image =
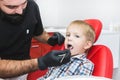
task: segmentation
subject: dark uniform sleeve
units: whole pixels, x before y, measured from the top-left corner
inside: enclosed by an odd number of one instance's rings
[[[34,31],[34,36],[36,36],[41,35],[44,30],[41,18],[39,9],[38,5],[34,2],[33,2],[35,9],[34,7],[35,11],[35,14],[37,21],[36,27]]]

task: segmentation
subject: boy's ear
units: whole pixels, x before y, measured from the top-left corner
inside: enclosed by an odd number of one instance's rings
[[[85,50],[89,49],[92,45],[93,45],[91,41],[86,41],[86,43],[84,47]]]

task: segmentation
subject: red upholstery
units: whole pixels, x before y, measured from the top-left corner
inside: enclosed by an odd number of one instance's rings
[[[95,39],[95,43],[98,38],[102,29],[102,24],[100,20],[94,19],[88,19],[84,20],[84,21],[92,26],[95,31],[96,36]]]
[[[94,45],[90,50],[87,57],[89,58],[87,59],[90,59],[94,64],[94,68],[93,75],[95,76],[99,76],[103,77],[112,78],[113,68],[113,61],[111,52],[108,47],[107,47],[103,45]]]
[[[112,54],[109,48],[104,45],[93,45],[95,46],[91,46],[93,47],[89,50],[87,58],[89,59],[95,64],[94,67],[93,75],[96,76],[100,76],[110,78],[112,78],[113,68],[113,59]],[[99,36],[102,29],[102,24],[100,20],[94,19],[88,19],[84,21],[86,22],[91,25],[92,25],[92,27],[94,28],[96,35],[96,37],[95,42],[97,40]]]
[[[99,76],[103,77],[112,78],[113,68],[113,61],[112,54],[109,48],[104,45],[93,45],[89,51],[88,54],[87,58],[91,60],[94,64],[94,68],[93,75],[95,76]],[[94,19],[88,19],[84,21],[86,22],[92,26],[95,30],[96,35],[95,42],[96,42],[100,34],[102,28],[102,24],[100,20]],[[39,77],[45,74],[47,70],[43,71],[43,72],[39,70],[38,71],[28,74],[28,79],[26,80],[35,80]],[[64,50],[64,44],[60,45],[62,46],[57,45],[53,47],[49,47],[48,45],[48,50],[46,51],[55,50]],[[43,51],[42,54],[44,54],[47,52]],[[46,46],[47,45],[43,46],[46,47]]]

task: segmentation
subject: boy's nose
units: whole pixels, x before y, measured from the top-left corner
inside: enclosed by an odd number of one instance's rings
[[[72,37],[68,37],[68,41],[71,41]]]

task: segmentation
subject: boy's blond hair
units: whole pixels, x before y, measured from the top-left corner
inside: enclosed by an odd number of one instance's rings
[[[92,26],[85,22],[86,21],[80,20],[74,20],[76,21],[72,21],[70,25],[74,25],[73,24],[80,26],[82,29],[83,27],[84,32],[83,30],[85,37],[86,35],[87,40],[92,42],[93,44],[95,40],[95,32]]]

